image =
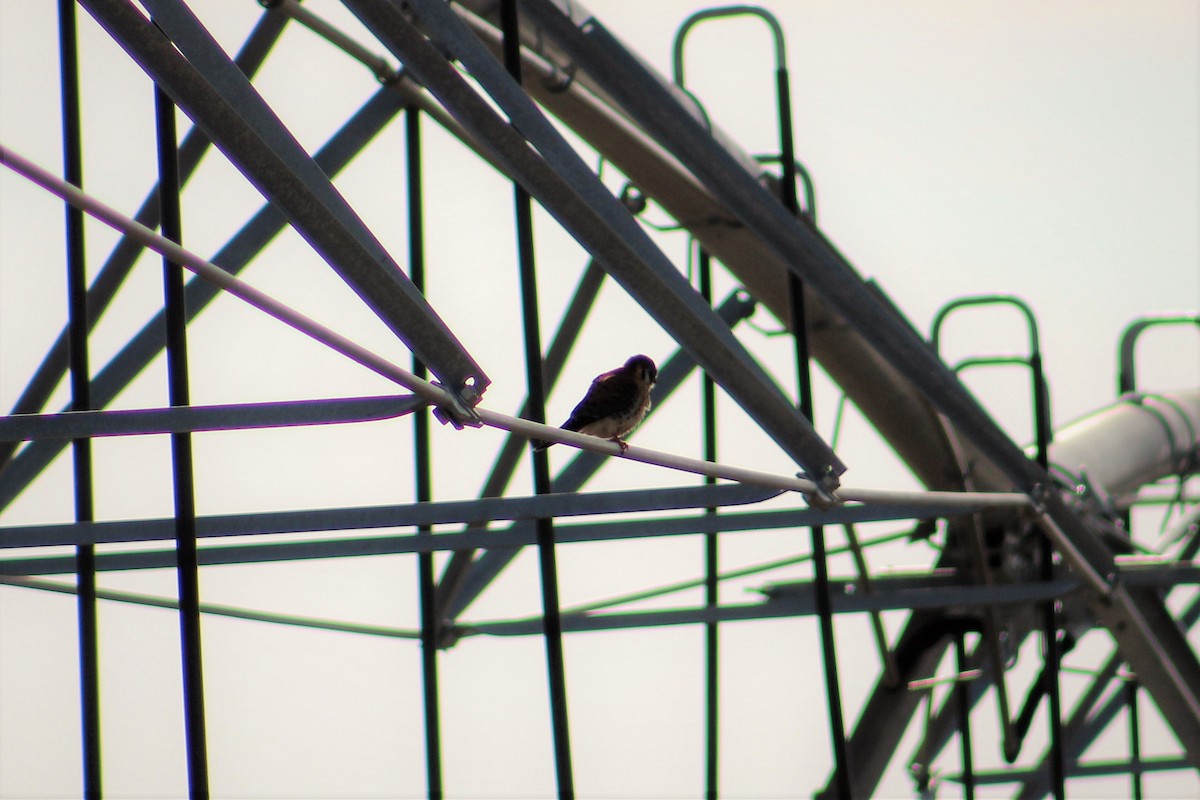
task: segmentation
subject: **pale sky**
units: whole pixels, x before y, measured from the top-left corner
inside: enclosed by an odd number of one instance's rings
[[[1139,315],[1200,308],[1200,6],[1193,2],[807,2],[767,2],[786,30],[797,153],[815,179],[820,227],[864,276],[874,277],[922,331],[946,300],[977,293],[1016,293],[1036,310],[1057,426],[1113,400],[1119,332]],[[412,797],[424,792],[419,648],[415,642],[205,617],[204,642],[211,783],[218,797]],[[566,653],[576,788],[581,797],[693,797],[703,792],[703,629],[695,626],[567,636]],[[525,392],[510,183],[425,118],[429,301],[493,380],[483,405],[514,414]],[[722,792],[731,797],[807,797],[825,784],[831,762],[816,621],[805,617],[722,626]],[[195,436],[198,511],[202,515],[411,502],[411,422],[389,422]],[[546,797],[555,791],[542,639],[473,637],[441,655],[443,759],[449,797]],[[75,598],[0,587],[0,798],[70,797],[81,791]],[[177,797],[186,791],[177,617],[167,610],[100,604],[104,775],[110,797]],[[189,326],[192,402],[199,404],[387,394],[394,386],[226,296]],[[0,413],[7,413],[67,318],[61,203],[7,170],[0,170]],[[403,628],[418,626],[415,556],[204,568],[200,583],[205,602]],[[150,79],[80,10],[86,190],[131,216],[156,180]],[[54,172],[61,173],[55,4],[0,0],[0,142]],[[760,22],[739,20],[701,25],[688,42],[687,77],[716,123],[752,155],[777,150],[770,40]],[[371,73],[307,31],[290,25],[254,83],[304,146],[316,150],[379,87]],[[294,232],[284,232],[242,276],[249,282],[405,366],[410,354]],[[696,536],[559,547],[561,603],[568,606],[702,575],[704,545]],[[552,423],[566,416],[591,377],[639,351],[665,361],[675,343],[610,280],[548,407]],[[105,439],[94,444],[96,517],[109,520],[171,516],[169,443],[163,436]],[[401,265],[406,261],[403,124],[398,116],[334,182]],[[184,245],[210,258],[262,203],[262,198],[215,152],[207,157],[183,194]],[[661,74],[670,76],[673,31],[701,2],[591,0],[593,13]],[[439,499],[475,498],[502,438],[496,431],[434,428],[434,495]],[[535,222],[544,341],[548,341],[588,256],[540,209]],[[159,259],[145,256],[90,340],[95,372],[162,304]],[[851,411],[838,442],[848,485],[911,490],[917,483],[870,427]],[[1148,333],[1139,351],[1139,384],[1159,391],[1200,385],[1200,337],[1185,329]],[[880,668],[865,616],[837,618],[844,709],[852,724]],[[71,459],[62,456],[0,516],[3,526],[71,521]],[[524,552],[466,614],[466,620],[492,620],[540,613],[535,554]],[[694,378],[634,438],[645,447],[700,455],[699,384]],[[721,461],[789,474],[796,468],[727,398],[722,401]],[[1025,334],[1009,317],[982,313],[950,324],[951,355],[1019,350]],[[808,551],[807,531],[736,534],[722,539],[722,567],[732,568]],[[1030,439],[1025,381],[1011,375],[972,385],[1017,441]],[[190,3],[228,52],[235,53],[263,9],[250,0]],[[589,489],[693,485],[695,478],[622,461],[605,466]],[[789,392],[795,389],[791,344],[743,325],[737,335]],[[158,358],[113,406],[142,409],[166,403],[165,361]],[[100,586],[174,597],[173,570],[102,574]],[[973,714],[977,769],[1000,766],[991,696]],[[933,549],[903,543],[870,551],[872,568],[929,566]],[[803,565],[724,585],[722,602],[752,602],[763,583],[808,577]],[[334,0],[307,0],[306,6],[380,53],[384,51]],[[1195,796],[1195,774],[1147,775],[1147,797]],[[915,725],[879,790],[884,798],[913,795],[906,769]],[[1142,753],[1171,756],[1179,746],[1149,710]],[[839,394],[823,377],[817,382],[817,429],[829,437]],[[1129,785],[1123,778],[1069,784],[1073,797],[1122,797]],[[116,234],[88,222],[89,275],[106,259]],[[1104,658],[1105,636],[1094,633],[1067,662],[1084,666]],[[655,238],[683,270],[687,240],[676,232]],[[1038,664],[1027,646],[1012,679],[1023,686]],[[637,607],[700,604],[695,590]],[[1125,755],[1120,735],[1096,745],[1104,758]],[[863,538],[904,529],[904,522],[861,526]],[[533,492],[525,463],[509,493]],[[1063,677],[1067,709],[1085,679]],[[550,451],[553,469],[574,454],[561,446]],[[718,269],[718,298],[736,286]],[[1042,745],[1040,715],[1026,755]],[[762,329],[776,325],[762,310],[752,320]],[[850,574],[851,562],[833,559],[835,574]],[[894,636],[904,615],[886,617]]]

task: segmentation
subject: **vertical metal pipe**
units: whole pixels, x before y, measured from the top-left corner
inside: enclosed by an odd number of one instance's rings
[[[820,622],[823,661],[829,709],[829,720],[833,744],[836,772],[835,779],[839,800],[848,800],[852,798],[850,776],[838,677],[831,604],[829,596],[829,581],[825,540],[823,527],[815,525],[812,529],[812,543],[815,578],[814,583],[815,603]]]
[[[850,773],[838,674],[832,610],[829,595],[829,580],[824,529],[815,525],[811,530],[814,571],[814,589],[821,633],[822,649],[838,795],[843,800],[851,799]],[[811,356],[807,333],[804,286],[796,273],[788,271],[789,308],[795,345],[798,382],[799,408],[811,424],[815,420],[811,376]],[[788,71],[782,61],[777,70],[777,93],[783,182],[782,199],[791,214],[801,216],[797,194]],[[818,481],[824,476],[810,476]]]
[[[764,20],[772,30],[776,59],[776,86],[782,180],[781,197],[783,204],[793,216],[801,216],[796,186],[797,167],[794,152],[790,88],[782,28],[775,17],[763,9],[751,6],[731,6],[698,12],[687,19],[674,38],[674,72],[676,85],[683,86],[683,45],[687,32],[697,23],[705,19],[744,14],[752,14]],[[812,527],[812,544],[815,575],[814,588],[817,611],[819,616],[831,731],[836,769],[835,780],[840,798],[847,800],[851,797],[848,758],[837,667],[824,532],[822,527]],[[796,350],[799,409],[811,424],[814,416],[810,366],[811,356],[808,339],[803,284],[795,272],[789,271],[787,278],[789,311]],[[812,479],[819,481],[825,476],[815,474]]]
[[[799,215],[800,210],[796,186],[797,176],[790,97],[790,82],[787,67],[781,64],[776,71],[777,106],[779,117],[779,122],[782,192],[782,198],[785,205],[793,214]]]
[[[1050,600],[1042,605],[1043,648],[1045,661],[1044,676],[1047,695],[1050,748],[1049,761],[1051,784],[1056,800],[1065,800],[1065,765],[1061,719],[1060,666],[1060,651],[1057,635],[1056,600]],[[1039,344],[1036,339],[1036,328],[1031,321],[1030,327],[1032,343],[1029,364],[1032,375],[1034,399],[1034,421],[1036,444],[1036,461],[1043,470],[1049,470],[1048,450],[1052,436],[1049,414],[1049,401]],[[1050,581],[1054,579],[1053,546],[1048,535],[1043,532],[1040,547],[1042,580]]]
[[[437,651],[439,635],[439,626],[434,575],[434,554],[426,551],[418,556],[426,756],[427,792],[430,800],[440,800],[443,796],[441,765],[439,696]],[[410,279],[419,291],[425,292],[423,199],[420,122],[420,110],[414,107],[408,107],[405,120]],[[432,501],[432,491],[428,407],[422,407],[413,412],[415,463],[415,492],[418,503]],[[413,372],[420,378],[427,378],[427,367],[413,354]],[[418,534],[432,534],[432,526],[424,525],[418,527]]]
[[[718,796],[719,778],[719,633],[715,620],[705,623],[706,683],[706,797],[713,800]],[[717,461],[716,424],[716,404],[715,381],[706,371],[702,377],[702,410],[704,429],[704,459],[713,462]],[[716,608],[719,602],[718,591],[719,559],[718,534],[710,533],[705,536],[705,602],[707,608]],[[698,257],[700,291],[706,303],[712,305],[711,268],[711,256],[701,247]],[[705,483],[712,486],[716,481],[710,476],[705,476]],[[717,514],[717,508],[707,508],[706,514]]]
[[[889,649],[886,631],[882,618],[882,612],[875,610],[870,613],[874,635],[884,674],[881,685],[892,688],[898,687],[902,681],[894,653]],[[873,591],[870,575],[864,552],[858,540],[854,523],[845,523],[843,527],[849,548],[853,556],[862,592],[865,596],[871,595]]]
[[[955,642],[956,648],[956,668],[960,679],[956,685],[955,690],[958,705],[962,768],[961,774],[964,791],[964,800],[975,800],[975,779],[973,771],[973,760],[970,725],[970,711],[971,703],[969,686],[961,678],[968,668],[964,637],[961,631],[956,634]]]
[[[201,639],[200,599],[191,436],[187,432],[171,434],[176,536],[176,554],[180,615],[189,792],[192,798],[207,798],[209,794]],[[158,146],[159,196],[163,236],[176,242],[182,242],[181,215],[179,193],[180,185],[174,104],[162,89],[156,86],[155,95]],[[188,366],[186,340],[186,310],[182,267],[164,258],[163,267],[166,320],[166,345],[170,406],[189,405]]]
[[[552,518],[537,518],[536,525],[542,595],[544,627],[558,792],[561,798],[574,798],[574,792],[567,709],[567,697],[553,525]],[[521,289],[530,419],[545,423],[544,384],[533,239],[531,197],[522,186],[514,181],[518,255]],[[519,84],[522,80],[517,9],[516,0],[502,0],[500,7],[504,62],[506,69]],[[535,495],[548,494],[552,489],[547,451],[532,451]]]
[[[1143,795],[1142,780],[1142,770],[1140,740],[1140,727],[1138,705],[1138,695],[1139,685],[1137,680],[1129,680],[1126,685],[1126,702],[1128,710],[1129,720],[1130,751],[1132,796],[1133,800],[1142,800]]]
[[[98,634],[94,545],[82,545],[76,548],[77,606],[79,645],[83,782],[83,796],[98,799],[102,794],[100,731]],[[91,410],[87,296],[83,213],[67,204],[65,210],[68,304],[68,344],[72,411]],[[64,175],[67,182],[82,186],[82,151],[75,0],[58,0]],[[94,517],[90,439],[73,441],[74,506],[76,522],[92,522]]]

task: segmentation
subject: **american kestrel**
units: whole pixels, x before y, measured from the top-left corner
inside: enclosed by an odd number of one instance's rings
[[[642,420],[651,407],[650,393],[657,377],[656,364],[646,355],[635,355],[628,359],[622,367],[601,374],[593,380],[585,396],[573,410],[570,417],[561,427],[567,430],[600,437],[616,442],[623,452],[629,448],[621,437],[628,435]],[[534,441],[534,449],[543,450],[555,442]]]

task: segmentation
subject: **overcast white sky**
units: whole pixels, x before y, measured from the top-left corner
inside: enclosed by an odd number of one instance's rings
[[[1137,315],[1200,307],[1200,6],[1193,2],[840,2],[768,3],[787,33],[798,154],[816,180],[820,226],[862,274],[876,278],[921,330],[946,300],[972,293],[1016,293],[1036,309],[1057,424],[1113,399],[1119,331]],[[222,797],[403,797],[423,792],[419,657],[416,643],[206,617],[204,639],[212,788]],[[703,788],[703,632],[696,627],[568,636],[566,649],[577,790],[586,797],[693,797]],[[511,414],[525,393],[509,183],[426,119],[429,300],[493,380],[484,405]],[[723,628],[723,791],[738,797],[801,797],[823,785],[831,763],[815,621],[734,623]],[[396,503],[412,499],[411,424],[404,419],[363,425],[196,436],[197,497],[200,514]],[[469,639],[441,657],[445,776],[451,797],[544,797],[555,789],[541,639]],[[0,798],[74,796],[80,787],[75,609],[74,598],[0,587]],[[168,611],[101,604],[105,785],[112,797],[178,796],[186,790],[176,617]],[[237,302],[222,297],[189,328],[195,404],[383,394],[394,387]],[[66,319],[62,205],[8,170],[0,171],[0,413],[7,413]],[[205,601],[402,628],[418,625],[415,558],[386,557],[203,570]],[[150,80],[80,11],[86,189],[132,215],[155,180]],[[53,171],[61,171],[55,4],[0,0],[0,142]],[[760,22],[734,21],[699,27],[688,48],[688,79],[716,122],[751,154],[776,151],[770,40]],[[370,73],[300,27],[290,27],[254,82],[305,147],[317,148],[379,87]],[[244,275],[248,281],[404,365],[409,354],[295,234],[283,233]],[[701,575],[702,542],[688,539],[560,547],[562,602],[569,605]],[[610,281],[549,407],[554,422],[567,414],[590,378],[638,351],[665,360],[675,344]],[[170,516],[169,444],[163,436],[102,440],[95,445],[97,519]],[[398,117],[335,182],[402,266],[405,252],[403,126]],[[184,192],[184,244],[210,257],[263,201],[221,157],[210,154]],[[673,30],[700,2],[594,0],[589,6],[627,45],[668,76]],[[473,498],[502,439],[494,431],[434,430],[436,497]],[[96,371],[162,303],[158,259],[145,257],[90,341]],[[552,332],[588,256],[542,212],[536,219],[544,336]],[[1140,385],[1159,390],[1200,385],[1200,347],[1192,330],[1149,333],[1139,351]],[[916,483],[869,427],[851,414],[839,447],[850,485],[913,489]],[[866,619],[843,616],[837,622],[847,720],[853,721],[879,670]],[[0,516],[0,526],[71,520],[70,459],[61,458]],[[480,621],[539,612],[536,558],[521,556],[466,615]],[[637,435],[638,444],[695,455],[701,451],[695,380]],[[722,403],[721,460],[789,473],[795,466],[728,401]],[[1021,348],[1024,332],[1008,317],[980,316],[952,324],[953,354]],[[732,536],[723,543],[723,566],[736,567],[808,550],[804,531]],[[191,3],[225,48],[235,53],[262,10],[250,0]],[[1013,375],[978,386],[988,406],[1020,441],[1028,438],[1025,382]],[[606,466],[591,486],[608,490],[687,484],[693,480],[623,461]],[[790,345],[743,327],[738,336],[787,388],[793,384]],[[116,402],[118,408],[165,404],[165,364],[160,358]],[[174,596],[173,572],[102,575],[101,586]],[[999,765],[990,699],[975,713],[977,766]],[[928,565],[932,549],[904,544],[871,552],[873,568]],[[1148,797],[1194,796],[1195,775],[1146,776]],[[800,566],[725,586],[723,601],[748,602],[747,588],[809,574]],[[335,1],[312,0],[304,4],[383,52]],[[97,270],[116,238],[108,229],[88,223],[88,270]],[[1144,754],[1172,754],[1178,746],[1149,711]],[[828,436],[838,395],[826,381],[818,384],[817,427]],[[880,790],[883,797],[911,795],[902,750]],[[1126,781],[1072,783],[1073,796],[1122,797]],[[663,250],[685,268],[685,239],[660,235]],[[1089,665],[1105,652],[1100,636],[1071,657]],[[695,605],[699,593],[681,593],[659,605]],[[899,530],[897,524],[864,527],[863,536]],[[1064,678],[1068,703],[1084,680]],[[1099,752],[1123,756],[1119,735]],[[561,467],[572,453],[555,447],[551,464]],[[524,470],[511,492],[532,490]],[[718,296],[735,285],[718,274]],[[1020,669],[1037,665],[1027,649]]]

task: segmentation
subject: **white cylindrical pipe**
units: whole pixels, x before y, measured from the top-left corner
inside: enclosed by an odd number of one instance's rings
[[[1117,402],[1066,426],[1057,432],[1049,453],[1051,464],[1071,475],[1085,477],[1089,485],[1112,495],[1126,494],[1166,476],[1185,472],[1195,468],[1200,451],[1200,389],[1168,393],[1128,395]]]

